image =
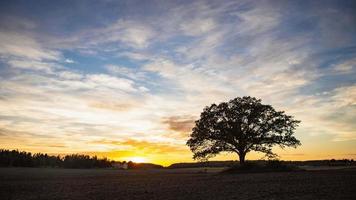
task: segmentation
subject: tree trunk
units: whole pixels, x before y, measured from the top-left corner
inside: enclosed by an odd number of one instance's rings
[[[245,163],[245,155],[247,154],[243,153],[239,153],[241,154],[237,154],[239,155],[239,159],[240,165],[244,165]]]

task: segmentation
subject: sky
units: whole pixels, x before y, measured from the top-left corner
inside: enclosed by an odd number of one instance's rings
[[[356,2],[351,0],[337,1],[143,1],[128,0],[118,1],[29,1],[0,1],[0,148],[57,154],[80,153],[103,156],[116,160],[138,160],[166,165],[176,162],[192,162],[192,154],[185,144],[193,126],[205,106],[248,95],[261,98],[263,103],[272,105],[276,110],[282,110],[302,121],[294,135],[303,143],[299,148],[274,149],[283,160],[300,160],[342,158],[356,158]],[[212,160],[236,160],[238,155],[223,153]],[[260,159],[263,155],[256,153],[247,154],[247,159]]]

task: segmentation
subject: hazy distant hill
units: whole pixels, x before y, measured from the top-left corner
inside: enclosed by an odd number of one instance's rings
[[[140,163],[128,162],[128,169],[159,169],[164,167],[161,165],[150,163]]]

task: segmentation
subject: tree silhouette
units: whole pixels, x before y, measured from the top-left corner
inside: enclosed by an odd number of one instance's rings
[[[193,159],[204,159],[212,157],[221,152],[233,152],[239,155],[240,164],[244,164],[246,154],[251,151],[264,152],[266,156],[271,157],[277,156],[272,151],[272,146],[277,145],[283,148],[287,146],[296,147],[301,144],[293,135],[296,128],[300,122],[291,116],[284,114],[284,111],[276,111],[272,106],[262,104],[260,99],[247,96],[240,98],[240,97],[233,99],[228,102],[224,102],[217,105],[213,103],[210,107],[206,106],[200,116],[199,120],[195,121],[195,126],[192,130],[190,138],[186,143],[194,154]]]

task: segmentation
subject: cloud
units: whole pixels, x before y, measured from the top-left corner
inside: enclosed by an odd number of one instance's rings
[[[148,46],[149,45],[149,41],[153,38],[155,34],[153,29],[145,24],[141,24],[137,22],[129,21],[125,21],[119,20],[116,24],[110,27],[108,27],[109,32],[114,32],[113,35],[115,35],[111,38],[108,38],[109,41],[114,41],[118,40],[123,42],[134,48],[143,48]],[[117,31],[118,31],[118,33],[114,33]]]
[[[197,18],[199,19],[194,19],[190,21],[186,21],[186,22],[181,24],[180,27],[184,34],[188,35],[189,36],[198,36],[207,33],[216,27],[216,24],[213,19],[209,18],[205,19],[201,19]]]
[[[75,63],[75,61],[71,59],[68,59],[68,58],[63,61],[66,63],[71,63],[69,64]]]
[[[120,66],[116,65],[109,64],[104,67],[112,74],[124,77],[127,77],[134,80],[142,80],[146,79],[146,75],[144,72],[127,67]]]
[[[146,60],[150,60],[150,56],[143,53],[133,52],[120,52],[116,55],[119,57],[124,57],[128,58],[132,60],[142,61]]]
[[[78,73],[69,71],[59,71],[61,72],[57,72],[57,73],[59,77],[64,79],[67,80],[79,80],[83,78],[84,77],[83,74]]]
[[[331,99],[333,103],[332,105],[335,106],[342,107],[351,106],[355,106],[356,104],[356,86],[354,85],[352,86],[342,87],[338,88],[331,92],[332,94]]]
[[[4,98],[0,100],[0,108],[3,114],[14,115],[13,119],[16,123],[8,126],[18,130],[26,130],[30,132],[42,132],[49,135],[56,134],[61,137],[64,134],[109,134],[115,131],[120,125],[120,120],[125,118],[135,123],[135,114],[130,117],[125,113],[118,115],[117,111],[125,111],[132,108],[139,108],[140,102],[135,100],[129,93],[139,92],[141,90],[135,88],[132,81],[101,74],[95,75],[83,75],[72,72],[65,71],[61,71],[58,76],[51,74],[33,75],[26,73],[13,76],[11,80],[1,80],[2,87],[0,91]],[[126,126],[122,121],[121,126],[130,127],[130,121]],[[32,121],[22,122],[24,119],[32,119]],[[35,124],[41,122],[42,126],[40,127]],[[109,126],[103,129],[102,126]],[[141,97],[141,102],[145,99]],[[76,122],[80,124],[73,124]]]
[[[168,59],[157,59],[145,65],[142,69],[152,72],[156,72],[164,78],[170,81],[169,85],[170,83],[171,90],[176,89],[178,93],[180,91],[184,91],[185,95],[192,95],[197,96],[201,95],[212,96],[206,100],[213,98],[217,96],[223,96],[229,92],[231,88],[223,86],[224,82],[218,79],[216,75],[212,70],[192,64],[184,65],[178,64]]]
[[[144,67],[145,70],[154,72],[158,72],[161,76],[169,78],[169,77],[174,78],[177,74],[180,67],[179,66],[175,66],[175,64],[169,60],[164,59],[160,59],[149,63],[146,65]]]
[[[332,139],[335,141],[356,140],[356,126],[352,122],[355,117],[355,104],[356,100],[355,93],[355,86],[349,86],[337,88],[327,93],[314,96],[306,96],[298,97],[293,105],[287,109],[297,116],[296,117],[302,121],[301,129],[307,133],[313,135],[321,135],[325,134],[333,136]]]
[[[129,110],[135,107],[136,105],[131,102],[129,103],[124,103],[110,102],[106,102],[102,101],[100,102],[94,102],[91,104],[88,105],[95,108],[96,108],[108,110],[113,111],[124,112]]]
[[[194,123],[196,119],[195,117],[189,116],[174,116],[166,118],[165,118],[162,120],[164,124],[167,124],[170,130],[177,131],[177,132],[186,133],[191,132],[192,128],[194,127]]]
[[[256,37],[257,36],[263,33],[267,33],[268,35],[267,31],[269,31],[275,28],[281,21],[281,16],[278,11],[277,13],[276,10],[277,10],[279,6],[275,4],[273,7],[265,4],[266,3],[261,3],[263,4],[259,6],[255,6],[254,8],[243,11],[239,11],[233,12],[231,14],[232,16],[236,16],[240,22],[236,28],[236,30],[239,34],[244,35],[246,34],[251,35]]]
[[[349,73],[353,71],[356,67],[356,59],[350,59],[338,64],[333,67],[334,71],[341,73]]]
[[[8,61],[8,65],[14,68],[31,70],[40,71],[42,71],[48,73],[53,73],[53,70],[56,68],[60,68],[60,66],[53,63],[44,62],[32,60],[24,60],[12,59]]]
[[[28,35],[22,34],[15,32],[8,32],[0,31],[0,53],[1,57],[9,59],[14,57],[15,58],[20,58],[32,60],[36,61],[47,60],[59,60],[61,57],[61,53],[57,51],[44,48],[34,39]]]
[[[127,20],[120,19],[113,23],[103,27],[90,29],[81,31],[81,32],[76,34],[65,38],[55,39],[53,41],[54,43],[66,48],[76,48],[84,50],[82,51],[94,50],[94,52],[100,49],[100,47],[117,47],[123,45],[123,46],[135,49],[143,49],[148,47],[155,36],[156,32],[149,24],[140,22],[141,21]]]
[[[86,76],[86,85],[89,85],[93,87],[105,87],[115,89],[119,89],[124,91],[131,92],[136,90],[133,85],[134,84],[131,80],[122,78],[119,78],[111,76],[104,74],[92,74]]]

